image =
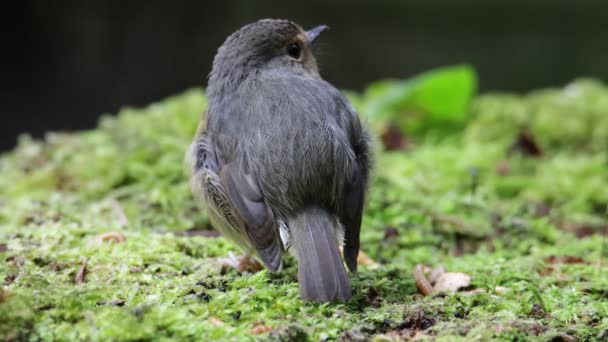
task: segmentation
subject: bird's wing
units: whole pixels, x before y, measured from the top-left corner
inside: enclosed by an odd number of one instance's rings
[[[371,162],[368,148],[369,139],[367,131],[361,125],[356,113],[352,112],[350,116],[352,119],[350,130],[351,136],[351,145],[355,153],[357,160],[358,171],[353,178],[347,181],[345,185],[344,195],[344,199],[339,217],[344,227],[344,255],[345,261],[348,267],[352,272],[356,272],[357,268],[357,260],[360,244],[360,232],[365,196],[369,175],[369,170]]]
[[[236,162],[231,162],[222,166],[220,172],[220,181],[222,185],[234,212],[244,232],[266,266],[272,271],[280,270],[281,264],[282,247],[278,235],[277,223],[275,219],[274,214],[270,207],[266,202],[260,189],[255,180],[245,167]]]
[[[278,235],[277,224],[273,212],[266,202],[257,184],[244,165],[235,161],[224,163],[222,153],[206,134],[202,133],[194,145],[195,149],[192,153],[195,159],[192,165],[194,173],[198,175],[195,184],[203,185],[194,187],[195,192],[203,191],[203,197],[209,203],[212,215],[216,215],[219,220],[217,229],[222,229],[224,233],[250,251],[254,249],[267,267],[272,271],[280,270],[282,249]]]

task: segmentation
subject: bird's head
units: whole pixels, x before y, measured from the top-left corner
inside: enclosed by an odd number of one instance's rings
[[[295,72],[301,74],[318,75],[318,67],[312,51],[312,45],[320,34],[329,27],[324,25],[318,26],[306,31],[292,21],[276,19],[265,19],[247,25],[230,35],[219,49],[215,57],[212,71],[210,75],[210,84],[214,82],[240,82],[249,75],[264,70],[284,70],[288,72]]]

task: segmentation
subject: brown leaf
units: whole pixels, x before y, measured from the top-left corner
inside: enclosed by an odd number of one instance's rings
[[[255,335],[262,334],[272,331],[274,329],[270,326],[264,325],[264,323],[262,322],[255,322],[253,326],[249,331],[250,333]]]
[[[381,140],[384,146],[387,151],[403,150],[407,150],[410,146],[410,142],[404,134],[399,128],[394,125],[389,125],[388,127],[384,128],[380,134]]]
[[[8,273],[4,279],[3,283],[2,284],[6,286],[7,286],[13,283],[17,277],[17,274],[13,273]]]
[[[256,273],[262,270],[263,270],[264,267],[259,261],[252,257],[241,257],[237,266],[237,271],[240,273],[248,272],[251,273]]]
[[[367,266],[378,265],[378,263],[361,250],[360,250],[357,257],[357,264]],[[340,246],[339,249],[341,255],[343,255],[343,246]]]
[[[391,240],[397,238],[399,235],[399,230],[395,227],[391,226],[387,226],[384,230],[384,240]]]
[[[446,272],[439,277],[434,285],[433,289],[438,292],[440,291],[455,292],[462,288],[466,287],[470,285],[471,277],[466,274],[458,272]]]
[[[521,155],[536,157],[542,157],[543,153],[540,147],[537,143],[532,133],[528,127],[524,125],[520,130],[517,137],[508,150],[508,155],[511,155],[517,152],[523,154]]]
[[[365,253],[363,251],[359,251],[359,253],[357,259],[357,263],[360,265],[370,266],[371,265],[377,265],[377,262],[375,261]]]
[[[557,256],[551,255],[544,260],[547,262],[553,264],[576,264],[585,263],[585,261],[583,258],[575,256]]]
[[[9,298],[13,296],[13,293],[3,287],[0,287],[0,303],[1,303],[5,301]]]
[[[119,243],[126,242],[126,238],[122,233],[118,232],[107,232],[102,234],[98,235],[94,238],[94,241],[101,242],[114,242]]]
[[[75,277],[75,283],[78,284],[82,284],[86,282],[87,266],[88,259],[85,259],[82,264],[77,273]]]
[[[575,234],[577,238],[583,238],[597,234],[604,234],[608,233],[608,225],[603,225],[595,223],[573,222],[557,222],[556,225],[564,230]]]
[[[434,269],[418,264],[414,269],[413,273],[416,285],[420,292],[425,296],[435,292],[455,292],[462,288],[469,286],[471,278],[469,275],[458,272],[445,272],[444,266],[440,266]]]
[[[5,243],[0,243],[0,253],[5,252],[8,250],[7,244]]]
[[[217,327],[219,327],[224,326],[224,322],[222,321],[218,318],[214,316],[212,316],[208,319],[210,323]]]

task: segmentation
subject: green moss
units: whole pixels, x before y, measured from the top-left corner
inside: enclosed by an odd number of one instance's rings
[[[380,264],[362,267],[353,278],[355,297],[347,304],[309,304],[299,300],[295,262],[289,259],[284,273],[239,274],[219,267],[217,260],[239,250],[223,237],[189,236],[187,229],[209,229],[205,214],[198,210],[190,194],[183,166],[183,156],[207,102],[199,88],[141,109],[124,109],[117,116],[106,115],[95,130],[73,134],[51,133],[41,142],[23,136],[17,149],[0,157],[0,282],[0,337],[9,340],[140,340],[259,339],[290,340],[387,337],[399,333],[440,340],[501,338],[513,340],[564,335],[590,340],[608,337],[608,276],[599,227],[606,227],[608,144],[608,94],[603,84],[582,79],[562,89],[543,90],[524,95],[485,94],[475,99],[465,131],[412,137],[417,144],[409,151],[379,152],[364,220],[362,249]],[[470,273],[476,291],[424,297],[418,295],[411,271],[416,263],[446,266],[448,270]],[[522,124],[528,125],[544,152],[542,159],[506,154]],[[128,240],[124,243],[99,243],[94,237],[108,231],[120,231]],[[261,336],[250,332],[255,323],[274,328]],[[86,282],[77,285],[74,277],[86,262]],[[577,257],[570,263],[555,263],[555,257]],[[363,108],[365,98],[352,94]],[[497,172],[500,163],[509,170]]]

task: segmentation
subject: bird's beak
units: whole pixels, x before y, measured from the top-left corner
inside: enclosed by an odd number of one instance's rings
[[[305,32],[309,43],[313,43],[315,40],[321,33],[322,32],[330,28],[326,25],[322,25],[315,27]]]

